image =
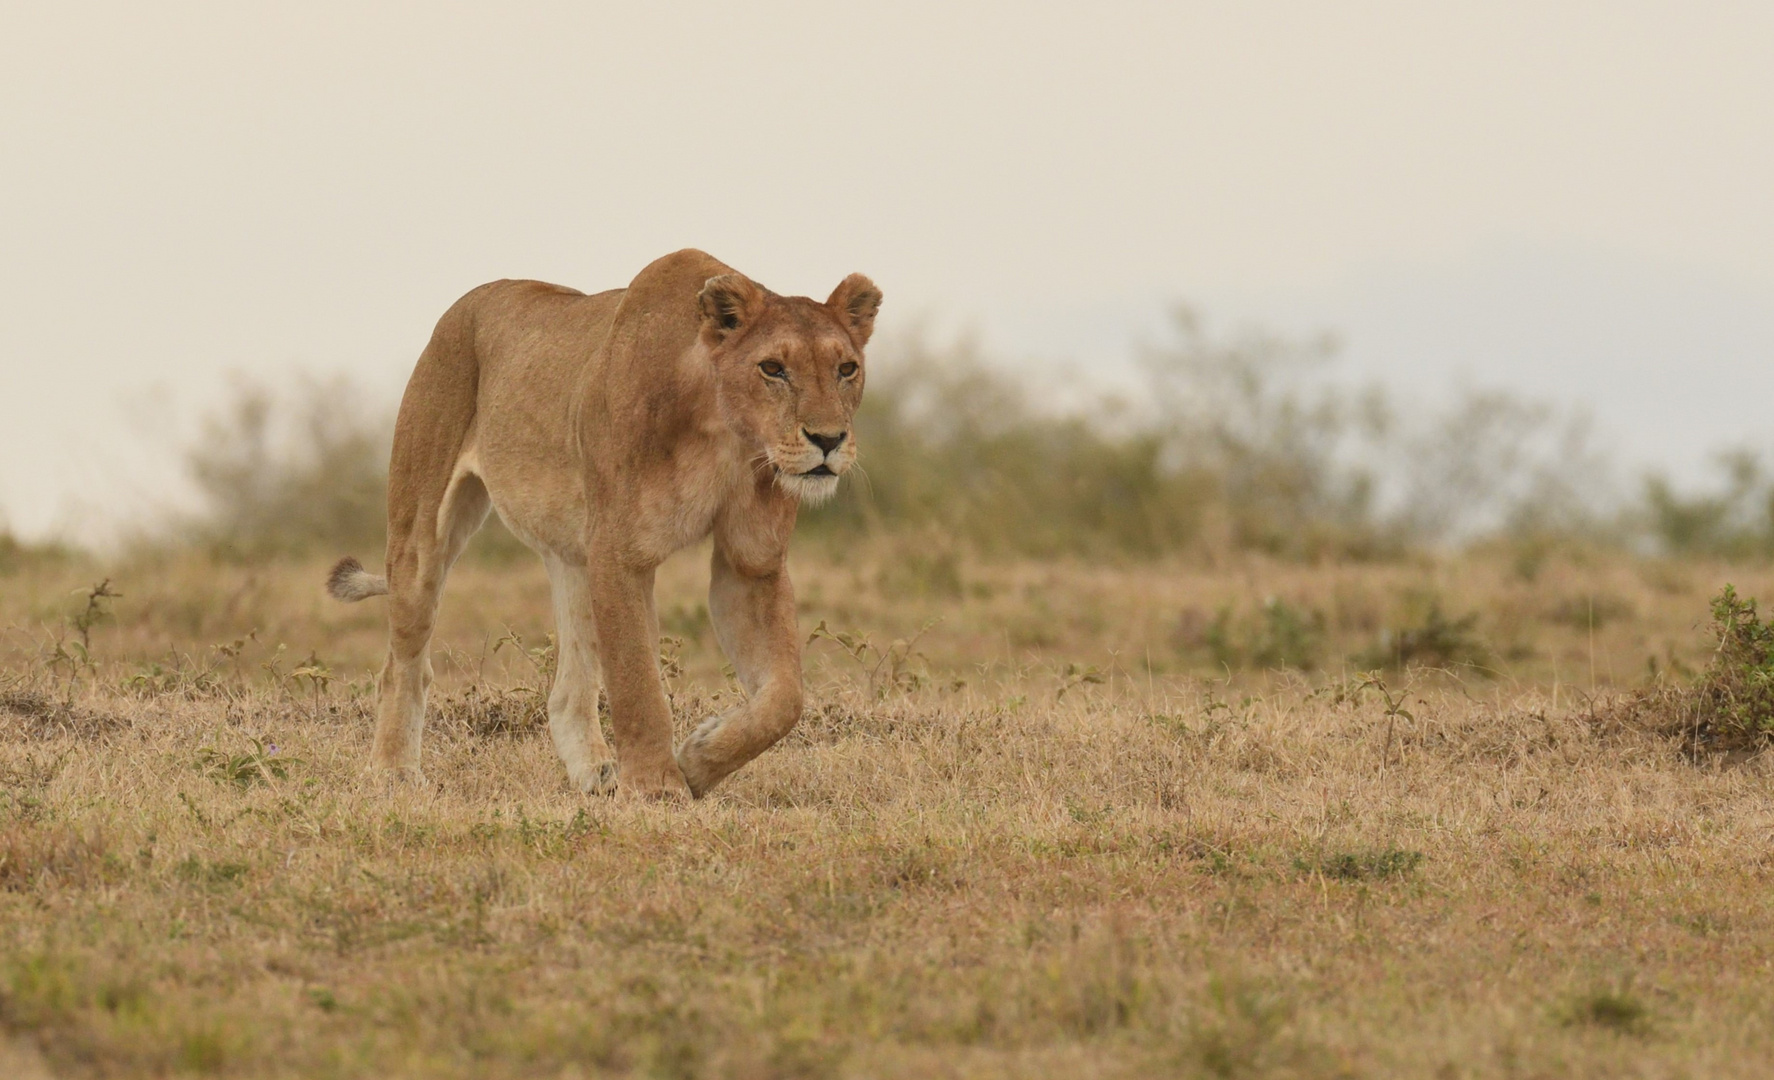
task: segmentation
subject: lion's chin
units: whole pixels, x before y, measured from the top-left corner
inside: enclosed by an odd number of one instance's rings
[[[816,506],[827,501],[836,494],[840,478],[829,471],[817,473],[798,473],[778,472],[778,483],[789,493],[807,506]]]

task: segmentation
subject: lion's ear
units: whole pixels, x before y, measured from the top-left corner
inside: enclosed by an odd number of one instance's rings
[[[743,275],[735,273],[710,278],[705,284],[698,297],[702,320],[702,332],[712,344],[717,344],[731,334],[747,326],[757,318],[764,301],[764,294],[761,288]]]
[[[875,318],[883,298],[881,291],[863,274],[853,273],[840,282],[826,303],[851,332],[859,344],[866,344],[872,333]]]

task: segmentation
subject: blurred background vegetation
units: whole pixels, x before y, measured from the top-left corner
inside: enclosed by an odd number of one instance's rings
[[[802,514],[802,536],[817,544],[869,536],[910,536],[939,557],[1095,555],[1132,559],[1252,551],[1297,560],[1385,560],[1425,550],[1505,544],[1531,551],[1574,543],[1651,554],[1760,559],[1774,555],[1774,481],[1756,454],[1742,450],[1720,454],[1716,484],[1691,491],[1658,474],[1623,484],[1593,440],[1583,416],[1493,390],[1468,390],[1433,408],[1337,377],[1333,340],[1288,340],[1260,331],[1214,335],[1195,311],[1175,309],[1166,341],[1141,351],[1134,381],[1110,392],[1094,377],[1026,367],[985,355],[966,339],[938,343],[918,334],[876,343],[865,402],[856,420],[863,465],[831,504]],[[355,552],[371,557],[383,546],[385,476],[395,402],[364,405],[369,396],[346,382],[306,380],[281,388],[241,382],[227,407],[207,417],[185,456],[202,508],[143,538],[148,547],[196,546],[225,561]],[[477,540],[472,557],[506,561],[524,550],[494,519]],[[29,547],[0,535],[0,571],[22,559],[54,557],[58,547]]]

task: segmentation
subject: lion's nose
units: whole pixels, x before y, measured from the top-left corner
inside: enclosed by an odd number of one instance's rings
[[[842,431],[835,435],[821,435],[803,428],[803,433],[806,438],[823,452],[828,454],[839,447],[848,435],[847,431]]]

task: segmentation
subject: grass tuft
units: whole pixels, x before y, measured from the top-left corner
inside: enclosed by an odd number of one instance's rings
[[[1579,995],[1567,1002],[1560,1011],[1560,1021],[1568,1026],[1591,1026],[1626,1034],[1644,1034],[1650,1027],[1650,1009],[1626,988],[1598,988]]]
[[[206,745],[198,749],[195,760],[195,766],[199,772],[213,779],[245,788],[274,779],[286,779],[290,765],[299,764],[300,760],[281,753],[278,744],[252,737],[250,750],[231,754]]]
[[[1344,881],[1380,881],[1409,875],[1424,861],[1423,852],[1388,848],[1376,850],[1325,854],[1314,859],[1296,858],[1294,868],[1301,872],[1319,874],[1328,879]]]

